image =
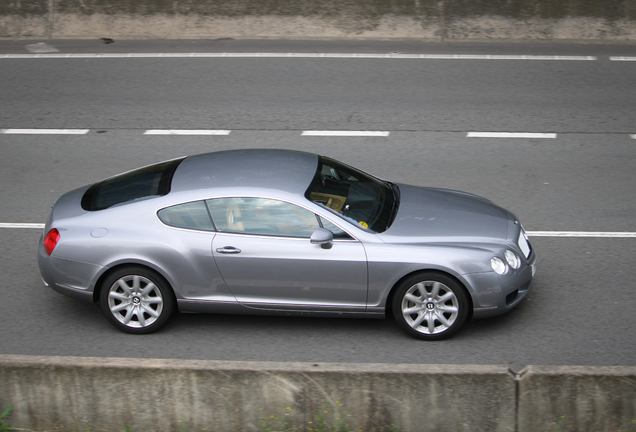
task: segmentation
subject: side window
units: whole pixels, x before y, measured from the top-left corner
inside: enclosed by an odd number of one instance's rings
[[[167,225],[175,227],[209,231],[215,231],[204,201],[198,201],[177,205],[163,209],[158,212],[159,219]]]
[[[319,217],[322,227],[332,232],[334,236],[334,239],[350,240],[354,239],[348,234],[342,230],[334,224],[323,218]]]
[[[312,212],[292,204],[276,200],[259,198],[220,198],[206,201],[217,230],[222,232],[307,238],[319,227],[317,217]]]

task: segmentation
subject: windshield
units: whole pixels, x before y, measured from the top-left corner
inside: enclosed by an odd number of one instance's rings
[[[391,225],[397,209],[398,199],[397,186],[380,180],[356,169],[325,157],[320,157],[316,174],[305,194],[306,198],[312,201],[323,205],[351,223],[361,226],[375,232],[383,232]]]

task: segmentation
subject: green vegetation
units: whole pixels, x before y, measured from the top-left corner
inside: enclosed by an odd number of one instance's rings
[[[14,428],[4,424],[3,421],[5,418],[9,416],[12,410],[12,406],[8,405],[0,414],[0,432],[11,431],[15,430],[14,429]],[[2,410],[2,400],[0,397],[0,410]]]
[[[576,426],[568,422],[565,416],[561,416],[561,417],[554,421],[552,423],[550,427],[549,432],[561,432],[573,430],[576,430]],[[631,424],[628,424],[626,429],[619,429],[615,432],[636,432],[636,419],[631,421]]]
[[[261,407],[261,427],[263,432],[298,432],[302,431],[319,432],[362,432],[364,431],[352,427],[352,417],[340,401],[336,401],[335,410],[331,410],[325,405],[320,410],[316,411],[312,419],[305,425],[298,425],[292,420],[293,408],[287,407],[278,415],[265,416]],[[10,404],[0,415],[0,432],[16,431],[35,432],[22,429],[17,429],[4,424],[2,420],[9,416],[12,410],[12,406]],[[401,430],[393,424],[378,429],[373,427],[370,431],[363,432],[378,432],[384,431],[391,432],[400,432]],[[187,432],[187,425],[184,421],[179,421],[179,427],[182,432]],[[86,427],[83,432],[91,432],[91,427]],[[133,432],[130,427],[126,427],[125,432]],[[0,397],[0,407],[2,401]]]
[[[361,430],[353,427],[353,419],[349,411],[340,401],[336,401],[333,410],[324,404],[304,425],[300,425],[292,420],[293,409],[287,406],[280,414],[267,416],[262,413],[263,409],[261,407],[261,426],[263,432],[298,432],[302,431],[315,432],[364,432]],[[402,431],[395,424],[372,428],[369,432],[378,432],[382,431],[395,432]]]

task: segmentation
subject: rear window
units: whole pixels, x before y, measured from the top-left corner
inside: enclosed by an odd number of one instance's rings
[[[95,184],[88,189],[82,198],[81,204],[83,209],[89,211],[102,210],[126,202],[146,197],[166,195],[170,190],[172,178],[176,169],[184,159],[178,159],[149,166],[132,171],[107,179]]]

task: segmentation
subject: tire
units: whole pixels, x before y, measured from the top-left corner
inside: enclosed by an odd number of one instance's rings
[[[170,318],[173,312],[175,303],[173,292],[165,280],[155,272],[143,267],[132,266],[119,269],[106,277],[101,287],[100,298],[100,305],[107,318],[115,327],[124,332],[132,334],[148,334],[161,328]]]
[[[430,341],[446,339],[459,331],[465,323],[469,314],[470,301],[465,288],[452,278],[444,274],[433,272],[423,272],[409,277],[400,283],[395,292],[392,301],[392,313],[397,323],[407,334],[418,339]]]

